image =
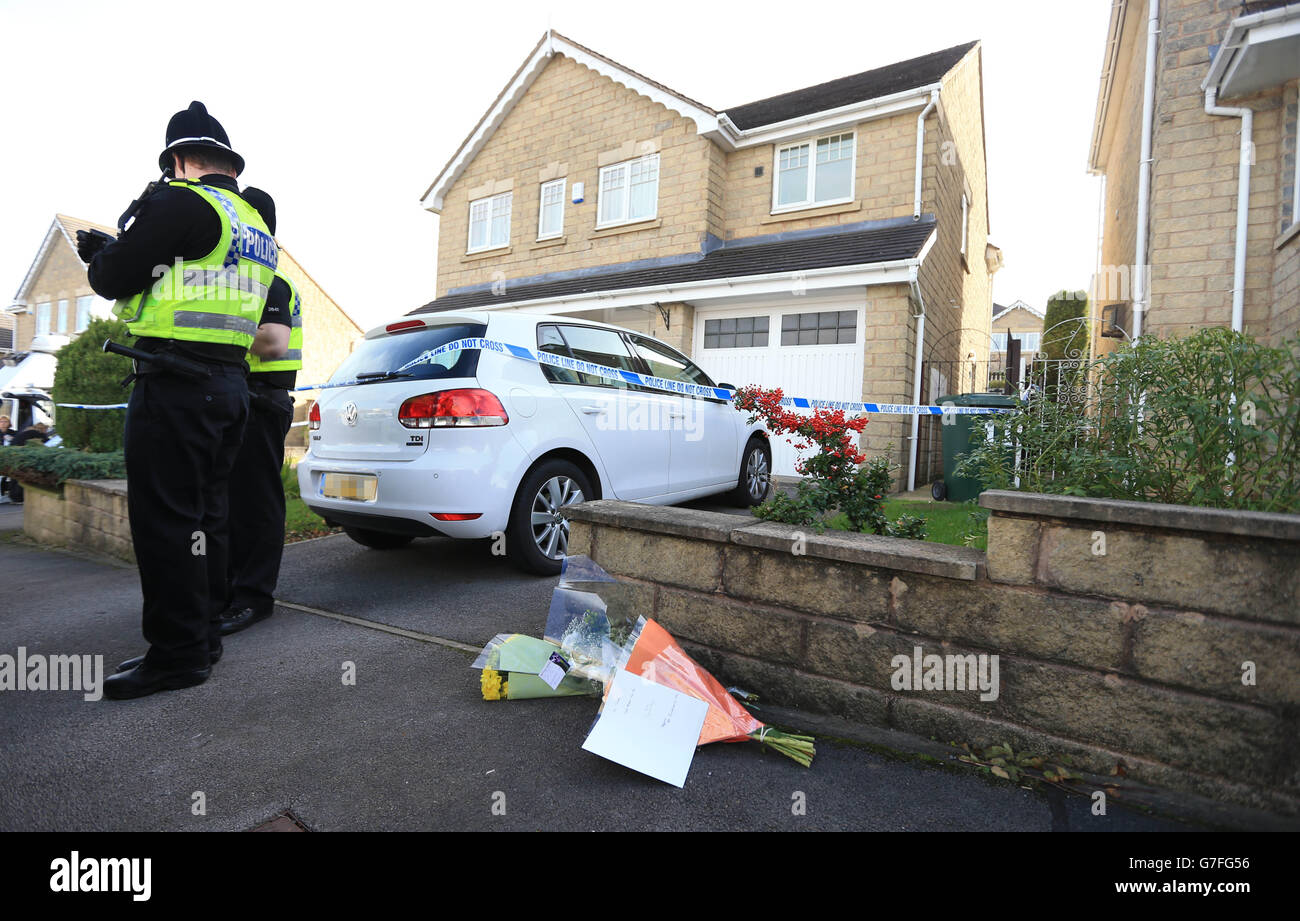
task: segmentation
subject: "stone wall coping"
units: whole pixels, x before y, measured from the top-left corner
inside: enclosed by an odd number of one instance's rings
[[[565,508],[565,515],[571,520],[777,551],[790,552],[794,548],[797,534],[803,533],[801,556],[926,574],[973,582],[980,574],[987,558],[984,553],[974,549],[921,541],[842,531],[829,531],[819,534],[810,528],[763,521],[731,514],[667,506],[654,506],[616,500],[597,500]]]
[[[1163,529],[1228,534],[1275,540],[1300,541],[1300,515],[1117,500],[1054,495],[1002,490],[989,490],[979,496],[979,505],[993,511],[1020,515],[1134,525]]]
[[[123,496],[127,496],[127,479],[104,479],[90,480],[70,479],[65,482],[65,486],[70,485],[80,486],[94,491]]]

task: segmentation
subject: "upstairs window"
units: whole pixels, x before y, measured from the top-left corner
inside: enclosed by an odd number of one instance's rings
[[[94,295],[86,295],[77,298],[75,331],[82,332],[88,327],[91,317],[91,309],[94,299]]]
[[[490,197],[476,200],[470,203],[469,237],[467,251],[471,253],[479,251],[503,247],[509,245],[512,196],[512,192],[506,192]]]
[[[774,211],[789,210],[817,205],[850,202],[854,196],[854,162],[855,136],[851,133],[834,135],[777,148],[774,181]]]
[[[651,219],[657,216],[657,202],[659,178],[659,153],[601,168],[599,178],[599,203],[597,228]]]
[[[566,179],[558,179],[541,184],[540,195],[538,232],[538,240],[552,239],[561,236],[563,232],[563,221],[566,186]]]
[[[35,319],[36,321],[36,335],[45,335],[51,333],[51,325],[52,303],[48,302],[43,302],[36,305]]]
[[[56,332],[61,335],[66,334],[68,330],[68,302],[65,298],[58,301],[57,322]]]
[[[969,205],[967,195],[963,193],[961,200],[961,223],[960,254],[964,262],[967,257],[969,229]]]

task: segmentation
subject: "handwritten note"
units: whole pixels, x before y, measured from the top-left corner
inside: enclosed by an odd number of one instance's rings
[[[583,745],[583,749],[680,788],[684,785],[709,706],[704,702],[621,669],[617,669],[602,711]]]

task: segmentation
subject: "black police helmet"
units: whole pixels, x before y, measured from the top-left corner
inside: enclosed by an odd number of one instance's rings
[[[182,148],[205,147],[223,150],[234,158],[236,175],[243,172],[245,164],[243,158],[231,148],[227,133],[218,121],[209,114],[201,102],[193,101],[188,109],[174,114],[168,124],[166,131],[166,147],[159,157],[159,169],[166,170],[173,166],[172,154]]]
[[[253,187],[247,187],[240,193],[244,201],[255,209],[262,218],[273,237],[276,232],[276,213],[274,201],[270,195],[263,190]]]

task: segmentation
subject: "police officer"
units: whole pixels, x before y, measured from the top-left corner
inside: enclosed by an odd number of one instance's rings
[[[104,681],[104,696],[121,700],[205,682],[221,650],[217,624],[227,565],[226,527],[228,478],[239,448],[248,409],[245,356],[257,336],[277,261],[276,246],[262,218],[239,196],[236,178],[245,166],[219,123],[196,101],[169,121],[159,168],[174,170],[175,179],[142,202],[133,222],[117,239],[78,233],[79,254],[89,265],[89,284],[102,297],[116,299],[115,314],[127,322],[139,350],[181,358],[193,370],[183,373],[173,363],[139,362],[126,414],[125,435],[129,517],[143,596],[142,627],[150,648],[139,664]]]
[[[286,354],[273,360],[249,353],[249,371],[250,411],[243,441],[230,478],[235,485],[230,497],[230,560],[227,593],[230,604],[219,625],[222,636],[238,632],[272,615],[283,548],[286,509],[282,477],[285,440],[291,427],[294,404],[289,392],[296,386],[296,372],[302,368],[303,329],[301,296],[295,284],[277,268],[262,323],[285,321],[291,326]],[[242,197],[259,211],[273,235],[276,229],[275,205],[271,197],[259,189],[246,188]]]

